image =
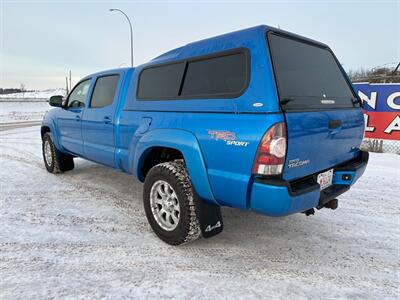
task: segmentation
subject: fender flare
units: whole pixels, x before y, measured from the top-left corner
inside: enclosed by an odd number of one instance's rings
[[[137,143],[133,157],[133,173],[140,181],[144,181],[143,175],[141,173],[141,168],[148,152],[155,147],[165,147],[178,150],[182,153],[193,185],[199,197],[210,203],[219,205],[215,199],[208,179],[207,170],[200,147],[198,140],[191,132],[179,129],[155,129],[144,134]]]
[[[53,142],[57,149],[61,151],[62,149],[61,145],[59,142],[59,135],[53,120],[52,118],[51,120],[43,121],[41,125],[41,131],[43,127],[47,127],[50,128],[50,132],[51,132],[53,138]]]

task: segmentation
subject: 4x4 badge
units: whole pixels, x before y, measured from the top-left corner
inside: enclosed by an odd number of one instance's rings
[[[220,221],[219,221],[213,226],[209,225],[206,227],[205,232],[209,232],[217,228],[220,228],[222,226]]]

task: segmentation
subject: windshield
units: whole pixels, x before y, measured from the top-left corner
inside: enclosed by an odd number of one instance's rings
[[[350,87],[330,50],[319,46],[287,37],[271,33],[268,37],[271,53],[281,104],[285,110],[295,110],[343,108],[358,106],[356,97]]]

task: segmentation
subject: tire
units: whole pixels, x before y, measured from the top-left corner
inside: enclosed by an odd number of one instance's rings
[[[65,154],[59,151],[55,146],[52,139],[51,133],[48,132],[44,134],[42,141],[42,151],[44,163],[46,168],[48,172],[53,173],[59,173],[71,170],[74,168],[74,163],[72,155]]]
[[[171,245],[179,245],[193,241],[200,237],[201,233],[198,216],[198,202],[183,160],[174,160],[176,161],[162,163],[157,165],[150,169],[145,179],[143,191],[144,210],[149,223],[156,235],[165,242]]]

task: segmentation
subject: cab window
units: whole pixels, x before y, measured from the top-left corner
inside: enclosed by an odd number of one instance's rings
[[[91,98],[90,107],[93,108],[101,108],[110,105],[114,101],[115,94],[119,79],[119,75],[108,75],[106,76],[99,77],[96,81],[93,93]]]
[[[90,79],[87,79],[87,80],[80,82],[73,90],[70,94],[68,98],[68,107],[71,108],[75,108],[84,107],[85,105],[85,101],[90,85]]]

